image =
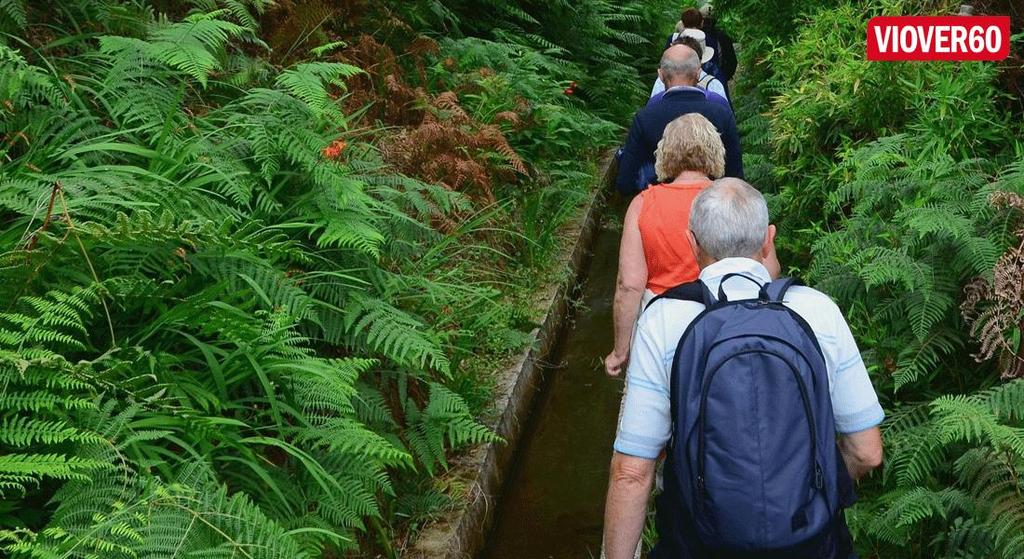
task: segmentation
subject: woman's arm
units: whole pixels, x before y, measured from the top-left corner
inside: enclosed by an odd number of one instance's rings
[[[648,279],[648,272],[638,223],[643,201],[638,195],[631,203],[626,213],[619,253],[619,265],[613,311],[614,334],[615,338],[614,349],[605,359],[606,374],[617,377],[623,370],[628,360],[632,334]]]

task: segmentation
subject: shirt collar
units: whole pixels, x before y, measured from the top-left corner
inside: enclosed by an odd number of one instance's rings
[[[770,274],[763,264],[752,259],[739,257],[721,259],[720,260],[704,268],[700,273],[700,279],[707,284],[711,283],[718,284],[725,275],[732,273],[736,273],[746,275],[763,283],[770,282],[771,278]]]
[[[703,90],[696,86],[688,86],[682,85],[680,86],[674,86],[666,90],[666,93],[670,92],[679,91],[693,91],[702,92]]]

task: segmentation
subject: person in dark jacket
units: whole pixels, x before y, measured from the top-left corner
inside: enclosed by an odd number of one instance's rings
[[[621,155],[616,183],[619,192],[626,196],[632,196],[645,188],[657,176],[648,176],[647,169],[653,170],[656,149],[668,124],[680,116],[692,113],[702,114],[713,124],[720,135],[726,150],[725,176],[743,178],[742,156],[739,136],[733,114],[728,108],[707,99],[704,91],[696,86],[701,64],[696,52],[685,45],[674,45],[664,52],[659,69],[659,75],[666,85],[667,91],[660,101],[641,109],[634,119]]]
[[[720,73],[718,77],[724,84],[728,93],[728,83],[734,77],[738,64],[733,40],[726,32],[717,27],[717,19],[714,13],[712,5],[708,3],[703,6],[700,11],[703,16],[702,30],[705,32],[707,44],[715,49],[715,54],[711,62],[716,65]]]

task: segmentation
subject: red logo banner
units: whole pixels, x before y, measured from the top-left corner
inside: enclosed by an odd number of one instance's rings
[[[1011,39],[1009,16],[881,16],[870,19],[867,28],[867,58],[871,61],[992,61],[1003,60],[1009,55]]]

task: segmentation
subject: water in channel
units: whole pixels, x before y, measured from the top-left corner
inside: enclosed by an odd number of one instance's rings
[[[622,209],[617,211],[609,209],[594,242],[592,259],[584,278],[579,308],[555,349],[523,437],[506,491],[498,506],[496,525],[482,559],[534,559],[599,557],[604,499],[623,382],[606,378],[601,360],[612,347],[612,304],[615,284]]]

